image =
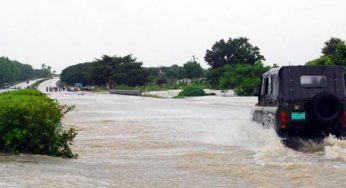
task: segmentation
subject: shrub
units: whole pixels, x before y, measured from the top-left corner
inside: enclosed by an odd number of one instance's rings
[[[10,92],[7,92],[0,95],[0,99],[5,97],[9,97],[10,95],[10,99],[11,98],[15,96],[42,96],[40,97],[46,96],[45,94],[37,90],[31,89],[25,89],[21,90],[18,90]]]
[[[197,96],[205,96],[206,94],[203,89],[196,87],[186,87],[185,89],[178,94],[178,98],[181,97]]]
[[[64,130],[61,121],[65,113],[72,110],[74,106],[60,106],[57,101],[49,98],[47,96],[36,90],[20,90],[1,94],[0,95],[0,151],[4,152],[19,153],[29,153],[42,154],[67,158],[77,157],[77,155],[72,153],[70,146],[76,134],[75,129]]]
[[[241,64],[235,65],[227,65],[224,67],[225,71],[221,78],[220,79],[220,88],[223,90],[234,89],[235,93],[238,95],[253,95],[254,93],[254,89],[259,87],[260,85],[260,79],[262,76],[262,74],[269,70],[272,67],[268,66],[264,66],[262,62],[257,62],[253,65],[245,65]]]
[[[258,87],[260,84],[260,79],[258,78],[245,78],[240,84],[236,86],[234,90],[237,95],[242,96],[249,96],[254,95],[254,88]]]

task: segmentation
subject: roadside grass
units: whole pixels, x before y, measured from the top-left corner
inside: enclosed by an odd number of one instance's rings
[[[202,88],[196,87],[187,87],[176,96],[172,98],[179,99],[181,99],[186,97],[190,97],[207,96],[214,96],[217,94],[213,93],[206,93]]]
[[[44,78],[44,79],[37,81],[31,85],[32,88],[36,88],[42,83],[52,78]]]
[[[143,92],[158,91],[177,90],[183,90],[188,87],[196,87],[205,89],[209,89],[210,87],[211,86],[205,83],[196,82],[192,82],[191,84],[182,83],[178,83],[174,81],[173,81],[166,84],[159,85],[153,83],[142,86],[132,86],[122,85],[118,85],[113,89],[122,90],[139,90]]]

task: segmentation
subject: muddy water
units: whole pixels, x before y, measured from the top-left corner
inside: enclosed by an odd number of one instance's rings
[[[283,146],[272,130],[263,128],[249,120],[251,108],[256,103],[256,98],[238,97],[208,97],[177,100],[171,99],[158,99],[101,94],[63,94],[49,94],[64,104],[76,104],[77,110],[67,115],[64,121],[66,126],[76,128],[79,133],[72,149],[79,154],[79,159],[67,160],[44,156],[22,155],[16,156],[0,155],[0,187],[137,187],[294,187],[298,186],[309,187],[338,187],[343,186],[346,179],[346,142],[331,138],[326,139],[321,145],[306,143],[305,152],[294,151]]]

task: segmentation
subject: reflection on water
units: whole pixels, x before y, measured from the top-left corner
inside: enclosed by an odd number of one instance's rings
[[[86,93],[82,95],[65,93],[66,94],[51,94],[51,97],[56,98],[63,104],[76,104],[77,110],[67,115],[65,121],[66,126],[75,127],[79,132],[72,150],[79,154],[79,158],[70,160],[36,155],[0,155],[0,187],[20,186],[39,187],[154,187],[260,187],[294,186],[315,187],[337,187],[343,185],[346,173],[346,142],[330,137],[318,144],[307,141],[302,143],[301,150],[297,151],[283,146],[273,130],[269,129],[264,129],[259,125],[250,121],[251,106],[255,104],[257,98],[247,97],[207,97],[178,100],[171,99],[167,100],[102,94],[92,94]]]

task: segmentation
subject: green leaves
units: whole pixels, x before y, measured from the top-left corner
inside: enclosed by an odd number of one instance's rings
[[[268,66],[264,66],[261,62],[257,62],[253,65],[226,65],[224,68],[224,72],[220,79],[220,88],[224,90],[230,89],[234,89],[235,93],[238,95],[244,96],[253,95],[253,92],[255,88],[260,86],[260,79],[263,73],[267,71],[272,67]]]
[[[22,64],[16,61],[14,61],[4,57],[0,57],[0,87],[1,87],[3,83],[9,83],[13,82],[18,81],[29,79],[34,77],[34,71],[32,67],[30,65]]]
[[[343,66],[344,70],[346,70],[346,46],[345,42],[338,38],[332,38],[326,42],[324,47],[322,50],[323,55],[319,58],[308,62],[305,64],[310,66],[313,65],[336,65]]]
[[[336,65],[340,65],[345,67],[346,65],[346,44],[344,43],[339,43],[336,47],[336,52],[331,57],[332,60]]]
[[[49,70],[47,69],[34,70],[31,65],[23,64],[19,63],[19,62],[14,60],[10,60],[9,58],[4,57],[0,57],[0,87],[5,83],[10,83],[20,81],[24,81],[29,79],[38,78],[48,77],[52,75],[51,74]]]
[[[187,78],[194,79],[203,77],[204,70],[203,69],[199,63],[195,61],[189,61],[183,65],[183,74],[185,78]]]
[[[205,96],[206,94],[203,89],[196,87],[186,87],[184,90],[179,93],[177,97],[179,98],[183,97],[198,96]]]
[[[322,49],[323,56],[324,55],[331,55],[335,54],[337,50],[337,46],[340,44],[346,44],[341,39],[332,37],[332,38],[325,42],[325,46]]]
[[[79,83],[86,85],[96,85],[100,86],[111,85],[119,85],[123,84],[131,86],[143,85],[147,83],[148,77],[147,71],[142,67],[142,63],[136,61],[136,59],[129,55],[122,57],[115,56],[111,57],[106,55],[101,58],[89,63],[84,63],[75,65],[68,67],[62,71],[61,76],[62,81],[70,84]]]
[[[74,129],[64,130],[62,126],[61,121],[65,113],[74,109],[74,106],[61,106],[54,100],[47,97],[47,96],[36,90],[17,90],[19,91],[8,92],[0,95],[0,151],[4,152],[19,153],[29,153],[42,154],[69,158],[78,156],[73,154],[69,146],[71,145],[76,133]]]
[[[249,39],[247,38],[241,37],[233,39],[231,37],[226,43],[223,39],[217,42],[213,45],[211,50],[207,50],[205,57],[205,61],[213,68],[217,68],[222,67],[228,64],[230,65],[241,64],[247,64],[252,65],[258,61],[265,60],[264,56],[261,55],[258,47],[253,45],[249,43]]]
[[[270,67],[264,67],[261,61],[266,59],[260,53],[260,49],[256,46],[251,45],[248,38],[241,37],[233,39],[231,38],[226,42],[225,40],[221,40],[217,42],[213,45],[211,50],[207,50],[205,57],[205,59],[211,67],[207,73],[207,78],[209,82],[214,88],[226,90],[229,89],[234,89],[238,95],[252,95],[252,90],[260,84],[258,80],[262,75],[262,74],[270,69]],[[249,82],[254,81],[254,84]]]

